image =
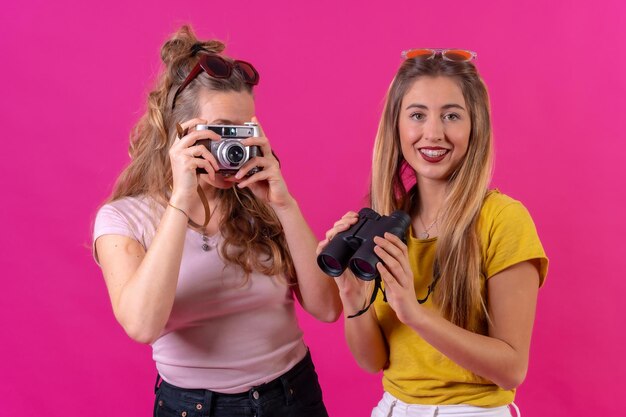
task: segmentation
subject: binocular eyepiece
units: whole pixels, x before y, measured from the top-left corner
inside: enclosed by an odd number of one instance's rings
[[[374,253],[375,244],[373,240],[375,236],[383,236],[385,232],[391,233],[403,240],[410,223],[410,218],[405,212],[398,210],[387,216],[382,216],[370,208],[363,208],[358,212],[359,218],[358,222],[345,231],[338,234],[331,240],[317,258],[318,266],[329,276],[336,277],[342,274],[347,266],[360,280],[371,281],[379,276],[376,264],[382,260]]]

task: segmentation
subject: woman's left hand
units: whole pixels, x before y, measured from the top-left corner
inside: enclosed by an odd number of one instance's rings
[[[387,301],[390,306],[396,313],[399,320],[404,323],[418,313],[419,306],[415,291],[413,275],[408,258],[408,252],[406,244],[396,236],[390,233],[385,233],[384,238],[378,236],[373,239],[376,244],[374,251],[382,261],[377,264],[377,268],[385,285],[384,285]]]
[[[266,202],[275,208],[285,207],[292,201],[292,197],[289,192],[281,172],[279,162],[272,152],[269,141],[265,135],[256,117],[252,117],[252,122],[257,123],[260,132],[260,136],[247,138],[241,141],[242,146],[258,146],[263,154],[253,158],[241,167],[235,177],[236,180],[243,180],[236,185],[240,188],[248,187],[257,197]],[[247,177],[248,172],[256,167],[261,168],[261,170]]]

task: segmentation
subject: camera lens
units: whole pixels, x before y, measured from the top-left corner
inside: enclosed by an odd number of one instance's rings
[[[370,280],[376,276],[377,272],[376,268],[366,261],[365,260],[356,258],[351,260],[351,268],[355,274],[361,279]]]
[[[243,160],[244,154],[244,150],[242,146],[237,144],[234,144],[229,147],[226,153],[226,156],[228,160],[231,164],[238,164]]]
[[[342,267],[340,263],[333,257],[329,255],[322,255],[321,254],[320,259],[323,264],[328,271],[341,274],[342,268]]]

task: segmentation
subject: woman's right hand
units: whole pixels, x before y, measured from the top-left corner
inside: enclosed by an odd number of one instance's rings
[[[351,317],[368,305],[374,287],[375,281],[365,281],[356,277],[348,267],[343,274],[336,279],[345,317],[344,328],[346,338],[349,348],[360,367],[368,372],[377,373],[385,367],[389,359],[389,354],[386,341],[377,320],[375,310],[372,305],[366,313],[355,317]],[[329,242],[339,233],[347,230],[358,221],[358,214],[352,211],[347,213],[326,233],[325,238],[319,243],[316,251],[318,256]]]
[[[219,169],[218,164],[211,152],[203,145],[194,145],[198,140],[207,139],[218,141],[222,138],[216,133],[210,130],[195,130],[195,126],[199,124],[207,124],[207,121],[199,118],[195,118],[184,122],[180,126],[185,134],[181,137],[177,137],[174,142],[169,151],[169,155],[172,169],[173,180],[172,197],[173,204],[186,211],[190,209],[191,200],[197,195],[198,177],[196,170],[198,168],[204,168],[211,179],[215,179],[216,172]]]
[[[335,279],[339,290],[344,312],[348,316],[354,314],[366,306],[373,290],[374,281],[365,281],[357,278],[348,267],[341,275]],[[350,211],[334,224],[333,228],[327,231],[325,235],[325,239],[319,242],[316,252],[318,256],[328,244],[337,234],[345,231],[358,222],[358,212]]]

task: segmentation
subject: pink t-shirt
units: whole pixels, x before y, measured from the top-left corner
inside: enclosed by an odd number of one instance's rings
[[[280,279],[253,272],[247,282],[240,267],[225,263],[218,251],[223,239],[219,234],[208,237],[209,251],[203,251],[203,235],[188,228],[186,235],[176,294],[172,312],[160,337],[152,344],[154,361],[162,378],[169,383],[184,388],[202,388],[224,393],[239,393],[274,379],[287,371],[304,357],[307,351],[296,317],[292,290]],[[148,198],[127,197],[105,205],[99,210],[94,227],[94,256],[96,239],[102,235],[111,234],[127,236],[137,241],[148,251],[158,223],[164,209]]]

